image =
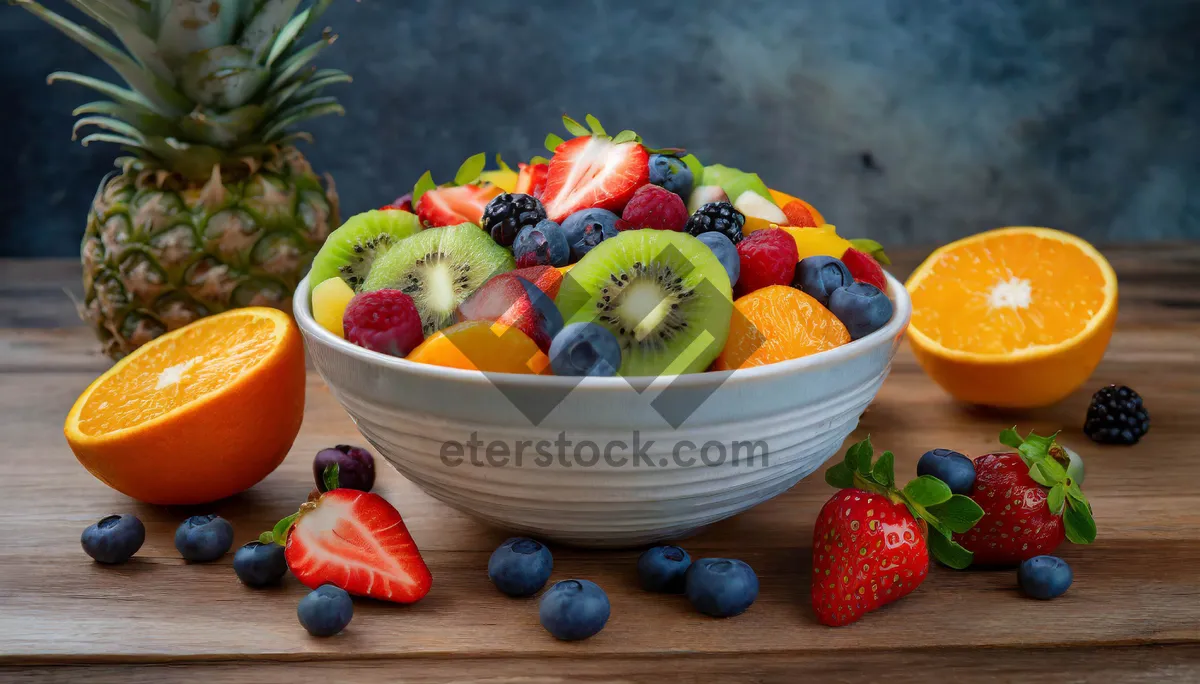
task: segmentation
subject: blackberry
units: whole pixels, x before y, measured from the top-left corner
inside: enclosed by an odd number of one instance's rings
[[[742,228],[745,222],[745,216],[728,202],[708,202],[691,215],[684,229],[688,233],[695,236],[712,231],[720,232],[730,239],[735,245],[743,239]]]
[[[494,241],[504,247],[511,247],[516,237],[524,227],[535,225],[547,217],[544,207],[538,199],[526,194],[505,193],[494,198],[486,206],[483,214],[481,228],[490,234]]]
[[[1142,399],[1135,391],[1125,386],[1110,385],[1096,392],[1089,406],[1083,431],[1089,438],[1098,443],[1131,445],[1137,443],[1149,430],[1149,416]]]

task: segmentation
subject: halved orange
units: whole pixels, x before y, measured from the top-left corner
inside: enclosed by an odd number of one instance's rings
[[[935,251],[914,271],[907,283],[914,311],[907,334],[918,362],[933,379],[957,399],[969,403],[1012,408],[1047,406],[1069,395],[1086,381],[1100,361],[1110,339],[1117,312],[1117,279],[1107,260],[1089,243],[1071,234],[1046,228],[1014,227],[985,232],[954,242]]]
[[[81,394],[65,420],[64,433],[71,448],[83,466],[107,485],[140,501],[156,504],[195,504],[217,500],[251,487],[272,472],[286,456],[301,426],[305,393],[305,364],[303,346],[297,327],[288,314],[270,308],[256,307],[233,310],[200,320],[155,339],[116,363]]]
[[[729,335],[725,345],[713,366],[714,370],[730,370],[759,366],[803,357],[838,347],[851,341],[847,329],[833,314],[815,299],[800,290],[787,286],[773,285],[749,293],[735,300]]]

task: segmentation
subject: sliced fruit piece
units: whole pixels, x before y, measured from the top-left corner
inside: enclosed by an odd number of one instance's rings
[[[529,164],[521,163],[519,167],[518,179],[514,188],[511,192],[525,194],[541,199],[544,192],[549,165],[545,163],[533,163]]]
[[[1046,228],[1014,227],[985,232],[952,243],[935,251],[912,275],[907,284],[913,303],[913,317],[907,333],[914,353],[925,371],[955,398],[968,403],[1017,408],[1047,406],[1067,396],[1085,382],[1100,361],[1110,340],[1117,309],[1117,279],[1107,260],[1086,241],[1067,233]]]
[[[397,289],[413,298],[421,317],[426,336],[452,323],[455,308],[481,285],[495,274],[512,270],[515,265],[512,255],[473,224],[465,223],[460,225],[425,231],[399,243],[383,257],[376,261],[361,290]]]
[[[330,234],[314,259],[309,276],[309,283],[314,293],[316,287],[329,278],[340,277],[354,289],[360,288],[374,262],[389,250],[391,246],[421,230],[421,224],[417,217],[409,212],[398,210],[375,210],[355,215]]]
[[[513,272],[496,275],[477,290],[456,309],[456,321],[482,321],[495,322],[514,327],[528,335],[543,351],[548,351],[552,338],[563,328],[563,319],[551,298],[533,283]],[[558,273],[553,267],[542,267],[551,271]]]
[[[695,188],[688,198],[687,209],[690,214],[694,214],[707,204],[718,202],[729,202],[728,196],[720,186],[710,185],[712,186],[699,186]]]
[[[841,259],[853,276],[855,280],[873,285],[877,288],[885,292],[887,291],[887,283],[883,269],[874,258],[854,248],[849,248],[844,252]]]
[[[535,266],[516,269],[512,273],[529,281],[535,285],[552,299],[556,298],[563,279],[563,275],[570,265],[562,267],[542,266]]]
[[[601,243],[577,263],[561,287],[557,302],[566,322],[597,322],[611,330],[621,342],[623,357],[620,373],[626,376],[655,376],[704,371],[720,351],[727,337],[732,306],[731,287],[723,265],[706,245],[688,234],[673,231],[639,230],[625,231]]]
[[[341,278],[335,277],[326,280],[317,285],[312,292],[312,310],[313,316],[317,323],[327,330],[339,337],[344,338],[343,316],[347,307],[356,293]]]
[[[616,143],[604,136],[591,135],[578,137],[564,142],[557,147],[548,169],[542,200],[550,220],[560,223],[573,213],[588,208],[603,208],[619,214],[636,191],[649,181],[648,154],[643,146],[635,141]]]
[[[432,577],[398,511],[386,500],[377,494],[349,489],[335,489],[321,495],[316,501],[304,503],[286,534],[285,555],[288,567],[301,583],[313,589],[329,583],[353,595],[406,604],[420,600],[430,591]]]
[[[256,307],[236,309],[200,320],[151,341],[116,363],[81,394],[65,420],[64,431],[72,451],[87,470],[116,490],[143,502],[168,505],[205,503],[229,496],[252,486],[275,469],[285,457],[299,429],[303,415],[305,388],[304,350],[299,332],[289,315],[271,308]]]
[[[812,223],[791,223],[796,227],[814,227],[823,225],[827,222],[820,212],[809,203],[801,199],[773,189],[769,189],[770,196],[777,206],[781,207],[789,217],[789,221],[796,220],[803,220],[800,210],[803,209],[812,219]],[[790,213],[788,207],[797,202],[799,206],[792,208],[792,212],[796,214],[796,218]]]
[[[784,226],[780,228],[791,235],[796,244],[799,258],[803,259],[812,256],[831,256],[840,259],[852,246],[850,242],[837,234],[836,227],[828,225],[817,228],[800,228]]]
[[[850,336],[845,326],[831,313],[810,296],[792,287],[773,285],[753,292],[736,300],[734,304],[737,313],[733,317],[727,342],[714,366],[715,370],[732,370],[769,364],[803,357],[836,348],[850,342]]]
[[[723,188],[728,197],[736,199],[746,192],[754,192],[769,201],[774,202],[768,188],[758,175],[718,164],[705,167],[701,178],[696,180],[699,185],[715,185]]]
[[[438,227],[456,225],[463,223],[471,223],[477,226],[481,225],[485,207],[495,197],[503,193],[502,189],[493,185],[465,185],[436,188],[423,194],[417,205],[417,215],[425,227]]]
[[[786,225],[787,218],[783,211],[771,201],[752,191],[747,191],[738,196],[733,203],[735,208],[749,218],[755,218],[779,225]]]
[[[515,327],[487,321],[465,321],[451,326],[432,335],[407,357],[411,361],[446,367],[487,372],[527,374],[547,374],[550,364],[549,359],[533,340]]]

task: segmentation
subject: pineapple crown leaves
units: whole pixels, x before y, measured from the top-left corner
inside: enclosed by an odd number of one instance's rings
[[[461,186],[477,182],[486,165],[487,160],[486,153],[481,152],[467,158],[456,171],[454,179],[449,183],[442,184],[442,187]],[[427,170],[418,180],[412,190],[412,203],[414,208],[425,193],[438,187],[433,181],[431,171]],[[503,169],[507,167],[497,155],[497,159]]]
[[[1064,448],[1056,443],[1057,432],[1048,436],[1041,436],[1032,431],[1023,439],[1014,427],[1001,431],[999,439],[1000,443],[1015,449],[1025,464],[1029,466],[1029,476],[1041,485],[1048,487],[1047,504],[1053,514],[1062,516],[1066,537],[1074,544],[1090,544],[1095,540],[1097,530],[1090,503],[1084,494],[1080,485],[1068,470],[1069,459]]]
[[[936,559],[951,568],[962,569],[970,565],[973,557],[972,553],[953,541],[952,534],[968,532],[983,516],[983,511],[978,504],[967,496],[952,493],[948,486],[935,476],[922,475],[897,489],[894,474],[894,454],[887,450],[873,461],[873,447],[869,437],[853,445],[847,450],[844,460],[825,471],[826,482],[839,489],[853,488],[885,495],[894,502],[903,503],[914,518],[927,524],[929,549]]]
[[[593,136],[609,139],[615,144],[621,144],[629,142],[635,142],[644,146],[641,136],[631,130],[622,130],[613,136],[609,136],[597,118],[590,113],[585,116],[586,126],[569,116],[564,114],[562,118],[563,125],[570,134],[575,137]],[[564,141],[562,137],[550,132],[546,137],[544,143],[545,148],[553,154]],[[671,156],[683,156],[687,151],[680,148],[653,149],[646,147],[647,152],[651,154],[667,154]]]

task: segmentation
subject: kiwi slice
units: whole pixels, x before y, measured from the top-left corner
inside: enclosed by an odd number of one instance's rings
[[[705,244],[685,232],[645,230],[628,230],[602,242],[570,269],[555,300],[567,323],[596,322],[614,332],[622,348],[622,363],[618,373],[624,376],[661,376],[704,371],[720,352],[727,339],[733,307],[730,282],[726,272],[716,256]]]
[[[418,218],[412,213],[396,210],[374,210],[352,216],[328,236],[322,247],[314,258],[309,277],[309,288],[314,288],[323,281],[339,276],[355,290],[360,290],[374,262],[400,241],[420,231],[422,227]]]
[[[396,244],[373,264],[361,290],[370,291],[388,288],[401,290],[412,297],[422,321],[424,332],[428,335],[453,323],[455,308],[492,276],[512,269],[516,266],[511,253],[496,243],[475,224],[464,223],[456,226],[441,227],[424,230]]]

